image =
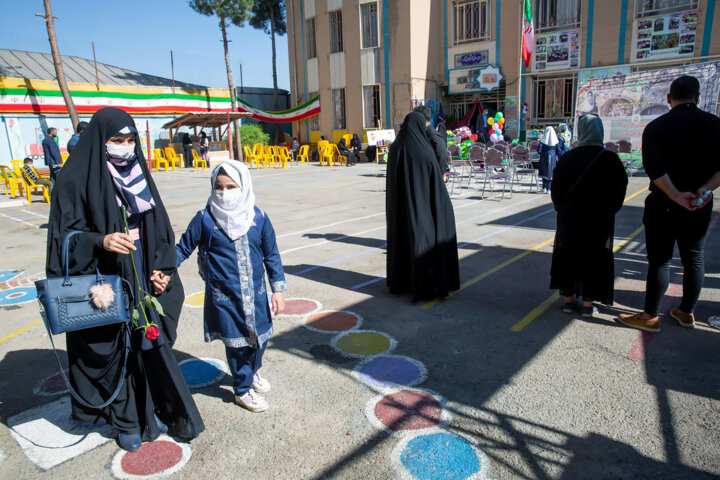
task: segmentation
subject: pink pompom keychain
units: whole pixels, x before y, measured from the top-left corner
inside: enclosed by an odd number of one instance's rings
[[[115,294],[112,288],[109,284],[104,283],[93,286],[90,291],[91,295],[91,300],[94,306],[102,310],[106,310],[110,306],[112,305],[114,300]]]

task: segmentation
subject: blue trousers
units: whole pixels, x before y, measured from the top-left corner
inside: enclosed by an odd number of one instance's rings
[[[259,349],[255,349],[250,347],[236,348],[231,348],[226,346],[226,356],[229,367],[233,377],[233,388],[235,395],[244,395],[251,387],[255,373],[262,367],[262,359],[267,343]]]

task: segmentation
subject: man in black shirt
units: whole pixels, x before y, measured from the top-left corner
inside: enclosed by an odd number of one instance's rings
[[[642,313],[618,315],[618,321],[627,326],[650,332],[659,332],[658,310],[669,283],[669,265],[677,242],[683,266],[683,295],[679,308],[670,308],[670,314],[682,327],[693,328],[695,323],[693,311],[699,297],[704,276],[704,243],[712,212],[712,191],[720,185],[720,159],[715,140],[720,138],[720,118],[697,108],[700,84],[695,77],[681,76],[672,82],[668,99],[671,110],[648,124],[643,133],[642,144],[643,165],[650,179],[650,193],[646,200],[643,221],[645,228],[648,268],[644,309]]]
[[[49,167],[51,182],[54,184],[62,166],[62,159],[60,151],[55,139],[57,136],[57,128],[51,127],[47,130],[47,134],[42,142],[42,146],[45,160],[45,164]]]

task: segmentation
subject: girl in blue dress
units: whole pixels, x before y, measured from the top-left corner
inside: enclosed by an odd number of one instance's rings
[[[234,381],[235,403],[253,412],[260,412],[268,409],[268,404],[260,394],[270,391],[270,383],[259,374],[263,355],[269,338],[273,332],[271,311],[279,314],[285,307],[283,292],[287,287],[273,227],[265,212],[256,207],[249,170],[244,164],[236,161],[225,161],[214,169],[211,178],[212,191],[206,208],[198,212],[191,221],[177,246],[178,266],[198,247],[198,259],[200,274],[205,281],[204,327],[205,341],[221,340],[226,348],[226,356]],[[272,296],[270,300],[266,290],[265,269],[267,270]]]

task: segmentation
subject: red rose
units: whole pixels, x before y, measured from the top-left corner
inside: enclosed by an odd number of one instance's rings
[[[157,327],[153,325],[149,326],[145,329],[145,337],[150,340],[155,340],[159,335],[159,331]]]

